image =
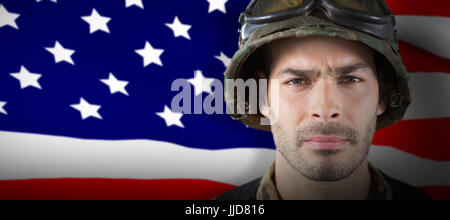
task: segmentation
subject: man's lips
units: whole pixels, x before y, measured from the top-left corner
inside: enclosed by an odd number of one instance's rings
[[[350,140],[336,137],[314,137],[303,141],[306,143],[312,147],[312,148],[320,150],[334,150],[342,148],[348,141]]]

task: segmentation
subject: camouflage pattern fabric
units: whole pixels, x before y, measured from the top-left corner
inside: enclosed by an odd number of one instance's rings
[[[369,163],[369,172],[371,177],[371,181],[369,194],[367,198],[369,200],[394,200],[392,189],[389,184],[383,176],[376,167]],[[275,173],[275,161],[270,168],[262,178],[260,185],[257,190],[256,199],[259,200],[280,200],[282,199],[278,191],[276,186]]]

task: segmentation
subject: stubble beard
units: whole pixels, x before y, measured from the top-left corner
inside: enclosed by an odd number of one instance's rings
[[[305,177],[313,181],[322,182],[331,182],[343,180],[349,176],[359,167],[368,156],[370,149],[376,126],[377,117],[374,117],[361,135],[357,130],[347,127],[345,127],[335,122],[327,124],[320,123],[304,128],[299,128],[291,138],[289,133],[279,125],[272,125],[272,131],[277,148],[277,150],[296,171]],[[315,136],[324,136],[327,135],[333,135],[349,139],[348,145],[345,150],[351,154],[342,160],[337,159],[342,150],[315,150],[312,155],[310,149],[306,149],[304,141],[308,138]]]

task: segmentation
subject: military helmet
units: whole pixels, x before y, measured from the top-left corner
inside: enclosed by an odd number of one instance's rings
[[[245,81],[252,78],[257,79],[261,77],[260,72],[264,70],[263,47],[276,40],[291,38],[304,38],[310,36],[320,36],[337,37],[347,40],[356,41],[368,46],[375,51],[377,70],[382,70],[387,77],[388,89],[386,111],[377,118],[377,130],[388,126],[402,119],[411,101],[408,83],[408,73],[402,62],[402,58],[399,52],[395,18],[390,12],[384,0],[252,0],[244,13],[241,14],[239,21],[241,23],[239,47],[225,73],[225,81],[241,79]],[[249,114],[249,108],[248,97],[245,97],[244,114],[239,114],[236,110],[238,98],[238,94],[230,90],[225,84],[225,100],[232,119],[239,120],[250,127],[266,131],[271,131],[271,126],[262,124],[260,119],[265,118],[258,109],[257,114]],[[317,11],[324,12],[319,17]]]

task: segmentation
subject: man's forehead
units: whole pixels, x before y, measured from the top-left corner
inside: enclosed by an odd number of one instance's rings
[[[265,50],[266,62],[270,62],[272,67],[274,62],[282,60],[284,64],[292,67],[296,67],[305,69],[316,70],[320,69],[321,62],[327,61],[331,62],[331,68],[338,68],[345,66],[354,65],[360,63],[369,65],[374,67],[374,51],[369,47],[361,43],[354,41],[346,40],[336,37],[332,37],[312,36],[314,37],[300,38],[289,38],[273,42],[267,45]],[[323,58],[332,58],[327,60]]]
[[[268,53],[272,56],[276,56],[288,52],[300,54],[305,51],[306,55],[311,54],[311,53],[325,55],[330,54],[330,52],[338,52],[348,54],[370,54],[373,49],[366,45],[360,42],[343,39],[338,37],[318,36],[310,36],[303,38],[289,38],[277,40],[270,43],[266,45],[266,53]]]

